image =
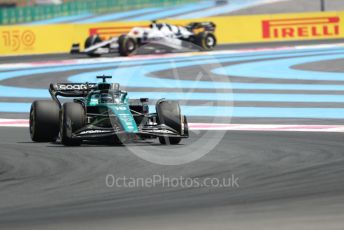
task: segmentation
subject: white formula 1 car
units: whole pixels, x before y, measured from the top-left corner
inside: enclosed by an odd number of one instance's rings
[[[80,48],[80,44],[77,43],[72,45],[71,53],[74,54],[84,53],[92,57],[98,57],[103,54],[114,53],[118,53],[122,56],[128,56],[134,54],[138,48],[148,44],[153,44],[170,49],[181,50],[187,48],[194,48],[196,47],[200,50],[210,50],[215,47],[217,41],[214,34],[216,26],[211,22],[197,22],[191,23],[185,27],[181,26],[172,25],[164,23],[157,23],[153,21],[149,28],[137,27],[132,28],[128,34],[124,34],[119,37],[113,37],[108,40],[102,40],[99,35],[92,35],[87,38],[85,42],[85,48],[81,53]]]

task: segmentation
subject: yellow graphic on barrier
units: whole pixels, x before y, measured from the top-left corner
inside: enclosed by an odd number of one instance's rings
[[[186,25],[191,22],[201,21],[210,21],[216,23],[216,29],[215,34],[219,44],[248,43],[298,40],[321,39],[344,38],[344,12],[327,12],[323,13],[312,13],[268,15],[244,16],[230,16],[183,20],[161,20],[165,22],[178,25]],[[29,26],[0,26],[0,55],[38,54],[47,53],[65,53],[70,51],[72,43],[80,43],[82,47],[88,35],[99,34],[103,39],[127,33],[134,27],[146,27],[151,23],[146,21],[144,22],[119,22],[88,24],[49,25]]]
[[[28,30],[21,30],[23,31],[17,30],[6,30],[2,31],[3,44],[4,46],[12,51],[17,51],[21,49],[26,49],[30,50],[34,46],[36,38],[36,37],[35,33],[31,30],[27,29]]]
[[[51,53],[55,53],[68,52],[69,47],[73,37],[73,25],[52,25],[50,26],[4,26],[0,27],[0,51],[1,55],[7,55],[30,54]]]

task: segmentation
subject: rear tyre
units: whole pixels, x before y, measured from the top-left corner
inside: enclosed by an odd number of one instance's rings
[[[62,110],[61,109],[60,129],[61,143],[66,146],[79,146],[82,142],[82,140],[73,139],[71,134],[82,128],[85,126],[86,122],[85,110],[81,104],[70,102],[64,104]]]
[[[100,35],[92,35],[90,36],[86,39],[84,47],[86,48],[84,49],[86,49],[92,46],[102,42],[102,39],[98,36]],[[87,53],[88,56],[93,57],[98,57],[102,56],[100,54],[92,53]]]
[[[182,134],[182,120],[180,107],[178,103],[173,101],[161,101],[157,103],[156,108],[157,113],[159,121],[159,124],[164,124],[177,131],[178,134]],[[180,137],[159,137],[159,141],[160,143],[165,145],[166,144],[176,145],[180,143],[181,139]]]
[[[32,141],[39,142],[51,142],[56,140],[58,136],[59,130],[59,107],[57,103],[53,101],[34,101],[31,106],[30,113],[30,121],[29,125],[30,129],[30,134]]]
[[[202,32],[198,34],[197,34],[195,38],[195,44],[201,48],[201,50],[207,51],[205,50],[211,50],[215,47],[217,42],[216,38],[214,34],[209,32]]]
[[[133,54],[137,48],[137,44],[136,40],[126,35],[121,35],[118,40],[118,47],[120,56],[129,56]]]

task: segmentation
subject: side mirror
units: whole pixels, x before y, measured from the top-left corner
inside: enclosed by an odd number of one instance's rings
[[[122,94],[121,99],[123,101],[126,99],[128,92],[126,91],[121,91]]]

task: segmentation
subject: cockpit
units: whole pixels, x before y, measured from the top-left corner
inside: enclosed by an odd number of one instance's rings
[[[99,84],[98,86],[98,90],[93,91],[89,96],[89,105],[96,105],[106,103],[121,104],[125,103],[127,92],[119,89],[119,84],[113,83],[109,83],[111,84],[105,83],[107,84]]]
[[[166,23],[157,23],[154,21],[150,24],[150,28],[154,28],[160,30],[166,29],[172,31],[174,26],[171,25]]]

